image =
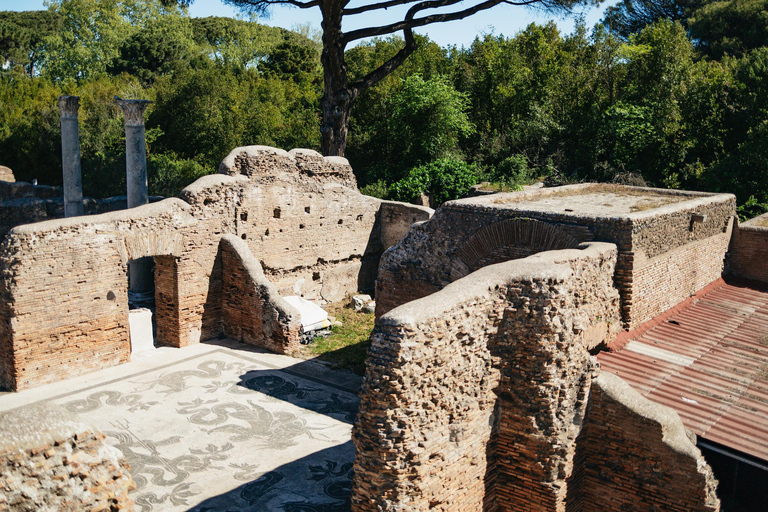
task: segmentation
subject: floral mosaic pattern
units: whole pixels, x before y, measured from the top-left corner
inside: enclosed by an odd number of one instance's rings
[[[350,440],[350,431],[358,403],[355,392],[287,370],[276,369],[258,360],[258,353],[248,356],[224,348],[162,369],[142,373],[125,380],[70,394],[55,401],[103,431],[108,441],[122,451],[128,460],[137,488],[132,495],[138,511],[233,511],[335,512],[348,510],[354,449]]]

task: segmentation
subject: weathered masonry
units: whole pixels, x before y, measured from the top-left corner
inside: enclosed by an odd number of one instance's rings
[[[674,411],[646,400],[615,375],[600,372],[588,349],[611,339],[621,328],[619,292],[612,282],[618,254],[614,244],[592,242],[481,268],[428,296],[397,307],[380,318],[374,331],[353,439],[357,450],[352,501],[354,510],[537,511],[618,511],[625,510],[719,511],[714,476]]]
[[[131,209],[99,215],[46,221],[12,228],[0,247],[1,276],[0,287],[0,385],[15,390],[62,379],[127,361],[131,355],[128,328],[127,263],[142,257],[154,257],[157,341],[178,348],[226,333],[279,352],[290,353],[297,345],[296,311],[278,295],[301,295],[311,299],[338,300],[359,289],[372,289],[380,253],[414,222],[428,218],[432,210],[363,196],[357,190],[352,170],[343,158],[325,158],[309,150],[284,151],[267,147],[255,146],[235,149],[222,163],[219,174],[202,178],[182,191],[181,199],[171,199]],[[232,327],[257,310],[264,318],[251,319],[248,327]],[[247,294],[254,299],[235,301],[226,299],[234,292]],[[237,272],[243,279],[222,279],[222,265],[226,265],[228,277]],[[226,234],[239,238],[242,244],[221,243]]]
[[[613,242],[618,248],[615,281],[621,296],[621,310],[624,327],[630,329],[672,307],[722,275],[725,254],[728,248],[735,211],[735,197],[730,194],[713,194],[595,184],[584,184],[512,194],[498,194],[450,202],[439,209],[432,221],[415,228],[403,242],[386,254],[382,261],[377,287],[377,313],[381,314],[401,304],[427,295],[483,266],[548,250],[572,248],[585,241]]]

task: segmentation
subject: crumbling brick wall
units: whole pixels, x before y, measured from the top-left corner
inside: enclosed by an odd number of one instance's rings
[[[611,337],[620,326],[618,295],[611,282],[617,250],[612,245],[595,243],[578,250],[554,251],[511,262],[486,267],[428,297],[406,304],[381,317],[372,335],[358,421],[352,434],[357,450],[353,494],[353,509],[361,511],[401,507],[416,510],[504,510],[553,510],[565,503],[566,482],[571,472],[575,441],[583,415],[593,364],[586,348]]]
[[[0,377],[4,386],[16,390],[54,381],[129,361],[130,355],[128,329],[127,264],[129,260],[148,255],[171,255],[180,250],[180,239],[168,227],[189,221],[188,207],[176,198],[130,211],[115,212],[89,218],[79,217],[50,221],[14,228],[4,240],[0,249],[0,291],[2,336],[0,340]],[[158,327],[164,329],[163,319],[158,317]]]
[[[259,263],[251,253],[246,243],[233,235],[225,235],[221,241],[221,252],[223,283],[222,310],[222,327],[226,336],[282,354],[291,354],[299,348],[301,323],[298,312],[279,295],[275,286],[266,279]]]
[[[713,512],[719,510],[719,501],[715,493],[717,483],[711,470],[695,445],[695,434],[686,431],[676,411],[647,400],[617,376],[603,371],[593,382],[585,426],[578,440],[579,457],[583,460],[581,491],[570,496],[568,512],[606,512],[632,510],[658,510],[668,512]]]
[[[11,183],[16,181],[13,171],[9,168],[5,166],[0,165],[0,181],[8,182]]]
[[[603,185],[585,184],[511,194],[492,195],[449,202],[442,206],[430,221],[411,231],[405,239],[382,257],[377,285],[377,315],[412,300],[428,295],[481,266],[510,258],[524,257],[539,251],[558,249],[593,240],[614,243],[618,248],[616,283],[622,298],[622,318],[626,328],[632,328],[677,304],[720,276],[730,234],[731,219],[735,211],[735,198],[731,195],[629,188],[632,194],[650,193],[670,196],[676,202],[647,210],[613,216],[605,216],[538,210],[526,206],[526,200],[538,200],[545,197],[600,191]],[[705,222],[692,222],[695,215],[703,217]],[[516,230],[517,234],[503,234]]]
[[[768,213],[743,223],[737,224],[734,229],[730,244],[727,262],[727,274],[744,279],[768,283]]]
[[[223,232],[234,234],[246,242],[254,255],[260,261],[266,277],[275,284],[282,295],[300,295],[309,299],[335,301],[343,299],[346,294],[373,287],[380,255],[383,249],[379,218],[380,200],[361,195],[355,188],[354,174],[345,159],[322,157],[319,153],[308,150],[294,150],[290,152],[263,146],[250,146],[233,150],[220,166],[220,176],[210,176],[196,182],[182,192],[181,197],[192,205],[198,218],[221,215],[229,221]]]
[[[395,219],[391,226],[382,227],[382,201],[359,194],[350,167],[343,158],[325,158],[310,150],[285,151],[258,146],[236,149],[222,164],[222,174],[203,177],[182,191],[181,199],[171,199],[125,211],[29,224],[12,229],[0,248],[0,387],[16,390],[65,378],[126,362],[130,356],[127,295],[127,262],[146,256],[154,257],[157,342],[178,348],[222,335],[223,302],[228,304],[230,318],[235,302],[223,296],[242,285],[223,275],[220,242],[223,235],[236,236],[250,251],[280,294],[332,301],[343,299],[346,294],[373,287],[381,251],[395,241],[410,218],[427,219],[431,211],[396,203],[385,203],[385,217]],[[274,348],[282,352],[292,346],[293,335],[275,329]],[[251,340],[256,331],[237,335]]]
[[[134,504],[127,494],[136,487],[129,473],[130,467],[120,451],[104,442],[104,435],[85,424],[60,407],[52,405],[35,405],[0,414],[0,511],[29,512],[52,510],[63,512],[78,512],[90,510],[131,511]]]

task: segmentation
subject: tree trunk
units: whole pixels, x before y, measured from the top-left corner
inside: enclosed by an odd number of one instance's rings
[[[349,88],[346,64],[344,58],[345,43],[341,29],[342,7],[342,2],[327,0],[321,7],[323,18],[322,26],[323,32],[323,47],[321,57],[324,73],[324,94],[322,99],[321,150],[324,156],[344,156],[345,151],[349,120],[352,104],[357,95],[355,90]]]
[[[331,81],[326,77],[322,103],[321,146],[322,154],[326,156],[344,156],[352,101],[352,97],[345,84],[338,83],[342,80]]]

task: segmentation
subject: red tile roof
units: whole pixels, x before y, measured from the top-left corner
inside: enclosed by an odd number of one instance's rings
[[[647,398],[675,409],[687,427],[702,438],[768,461],[768,291],[733,283],[720,282],[707,288],[706,292],[669,315],[663,315],[623,337],[619,350],[599,353],[598,359],[603,369],[621,377]]]

